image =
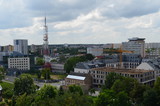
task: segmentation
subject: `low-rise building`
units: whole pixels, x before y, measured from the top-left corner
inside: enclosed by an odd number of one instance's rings
[[[55,63],[51,63],[52,72],[56,72],[65,73],[64,66],[64,64]]]
[[[90,87],[91,89],[92,83],[92,76],[91,78],[90,74],[76,73],[72,73],[68,75],[65,79],[65,86],[74,85],[75,84],[76,85],[80,85],[82,87],[83,91],[85,91],[89,90]]]
[[[138,80],[138,82],[145,84],[152,85],[155,80],[154,71],[150,70],[146,70],[134,69],[131,70],[127,69],[120,69],[110,68],[105,67],[101,68],[98,68],[90,69],[90,73],[92,77],[93,82],[92,84],[96,86],[100,85],[104,85],[105,84],[106,76],[107,75],[112,72],[114,72],[120,75],[125,77],[129,77],[134,78]]]

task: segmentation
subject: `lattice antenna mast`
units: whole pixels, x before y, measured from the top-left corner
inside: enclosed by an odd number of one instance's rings
[[[45,55],[49,55],[48,41],[48,28],[46,22],[46,17],[45,15],[44,24],[45,22],[44,27],[44,38],[43,36],[44,45],[43,50],[44,48],[43,53]]]

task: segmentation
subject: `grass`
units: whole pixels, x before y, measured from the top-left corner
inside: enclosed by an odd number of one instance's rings
[[[2,87],[2,89],[13,89],[14,87],[15,86],[11,83],[5,82],[0,82],[0,84]]]
[[[67,75],[66,74],[56,75],[52,74],[51,77],[53,79],[64,79]]]
[[[12,97],[13,94],[14,84],[6,82],[0,82],[0,84],[2,87],[2,97],[4,98],[8,98],[8,99]]]

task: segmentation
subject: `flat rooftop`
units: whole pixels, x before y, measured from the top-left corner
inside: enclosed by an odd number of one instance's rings
[[[132,37],[134,38],[130,38],[127,40],[132,41],[142,40],[142,41],[146,39],[144,38]]]
[[[85,80],[85,77],[73,75],[68,75],[66,78],[79,80]]]
[[[110,72],[120,73],[129,74],[141,74],[149,72],[154,72],[152,70],[148,70],[136,69],[124,69],[120,68],[122,69],[115,68],[104,67],[100,68],[94,68],[89,70],[92,71],[97,71]]]

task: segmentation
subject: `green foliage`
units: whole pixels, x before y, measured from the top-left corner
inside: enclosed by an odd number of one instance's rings
[[[44,85],[37,93],[38,97],[37,95],[38,99],[40,99],[41,100],[47,98],[55,98],[55,97],[57,94],[57,89],[54,87],[50,85]]]
[[[44,65],[45,62],[43,58],[38,57],[37,59],[36,57],[36,64],[39,65]]]
[[[160,92],[160,77],[158,77],[155,82],[154,84],[154,88],[159,94]]]
[[[36,74],[38,79],[40,79],[42,74],[41,72],[37,72]]]
[[[2,96],[4,98],[8,98],[8,99],[12,97],[13,93],[13,91],[14,85],[10,83],[5,82],[1,82],[0,85],[1,85],[3,89]]]
[[[43,69],[41,71],[41,75],[42,73],[43,78],[47,80],[50,79],[51,70],[48,68]]]
[[[89,91],[91,95],[94,94],[95,94],[95,89],[93,88],[92,87]]]
[[[143,97],[144,98],[143,105],[146,106],[159,106],[160,105],[159,100],[159,98],[157,93],[154,89],[150,89],[146,91],[145,90]]]
[[[103,92],[101,92],[99,96],[97,98],[96,102],[96,106],[102,106],[113,105],[114,99],[116,95],[114,91],[112,90],[103,90]]]
[[[8,105],[4,102],[0,102],[0,106],[6,106]]]
[[[61,85],[58,91],[58,95],[61,96],[59,95],[64,95],[64,91]]]
[[[113,106],[131,106],[131,102],[127,94],[128,93],[123,92],[119,92],[116,96],[115,100],[113,104]]]
[[[23,95],[25,92],[27,95],[35,92],[36,88],[36,86],[34,84],[33,80],[30,75],[27,74],[23,74],[19,77],[21,78],[16,78],[14,84],[14,94],[17,95]]]
[[[56,59],[52,59],[51,62],[57,62],[57,60]]]
[[[112,90],[106,89],[108,90],[103,90],[97,98],[95,105],[98,106],[130,106],[131,104],[131,103],[127,94],[128,93],[122,92],[117,93],[119,94],[116,93]]]
[[[76,94],[72,93],[65,93],[65,94],[61,96],[57,96],[56,98],[56,102],[57,106],[92,106],[93,104],[93,100],[87,96],[86,95],[82,95],[75,93]]]
[[[67,60],[64,66],[64,68],[66,71],[66,73],[70,73],[70,71],[73,71],[75,66],[78,62],[81,62],[87,60],[82,56],[78,56],[76,57],[72,57]]]
[[[0,67],[0,80],[1,82],[3,78],[4,80],[5,74],[4,76],[5,72],[5,69],[2,67]]]
[[[34,100],[34,96],[36,95],[26,95],[26,93],[22,95],[17,98],[16,102],[16,106],[31,106],[31,105]]]
[[[122,78],[123,77],[118,74],[114,73],[109,73],[106,77],[105,85],[104,85],[103,89],[110,89],[116,80],[121,80]]]
[[[59,63],[65,63],[67,58],[63,55],[59,56]]]
[[[85,56],[86,60],[93,60],[95,57],[91,54],[86,54]]]
[[[113,90],[117,93],[118,93],[122,91],[126,92],[128,95],[133,88],[136,81],[137,80],[135,80],[132,78],[127,77],[123,77],[123,79],[122,77],[120,81],[119,79],[117,80],[116,80],[111,88]]]
[[[142,104],[143,99],[143,95],[146,90],[150,88],[146,86],[137,82],[135,82],[134,86],[132,90],[131,92],[130,90],[130,97],[133,99],[131,100],[137,104]]]
[[[69,88],[69,92],[73,93],[77,93],[81,95],[83,95],[83,92],[81,87],[77,85],[70,85]]]

